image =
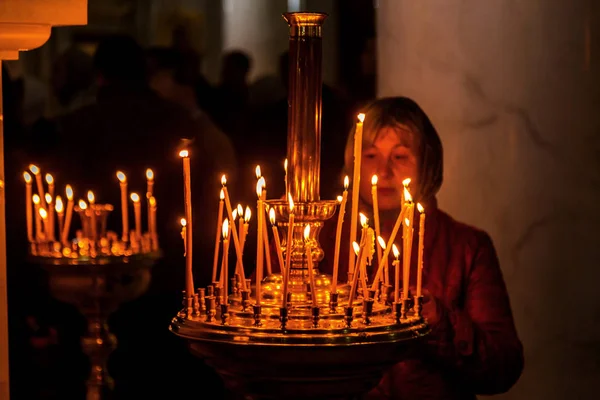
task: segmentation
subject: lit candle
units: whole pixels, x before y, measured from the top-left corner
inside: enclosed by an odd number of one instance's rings
[[[24,172],[23,175],[26,185],[26,213],[27,233],[28,240],[31,244],[34,242],[33,229],[33,225],[32,202],[32,177],[28,172]]]
[[[238,232],[240,241],[240,245],[242,253],[243,256],[243,254],[245,242],[244,226],[244,210],[241,204],[238,204],[237,207],[238,230]]]
[[[121,197],[122,226],[122,241],[127,243],[129,234],[129,229],[127,193],[127,179],[125,174],[121,171],[117,171],[116,175],[120,183]]]
[[[222,235],[222,222],[223,214],[224,198],[225,196],[223,188],[222,190],[221,188],[219,196],[220,199],[218,208],[217,223],[215,241],[214,250],[213,263],[212,282],[216,282],[216,278],[218,263],[219,249],[219,245],[220,239]]]
[[[147,187],[147,191],[146,195],[147,199],[148,199],[153,196],[153,195],[154,175],[153,170],[149,168],[146,171]]]
[[[58,223],[59,231],[59,237],[62,243],[63,232],[64,226],[64,205],[62,199],[60,195],[57,195],[55,201],[55,210],[57,214]]]
[[[378,204],[377,187],[378,179],[377,175],[373,175],[371,179],[372,188],[371,193],[372,191],[373,214],[375,234],[378,238],[380,234],[380,226]],[[381,258],[382,256],[381,248],[378,245],[377,250],[377,255],[378,265],[381,264],[382,260]]]
[[[45,193],[45,200],[48,208],[47,213],[48,216],[47,221],[47,239],[50,241],[54,241],[54,215],[53,198],[49,193]]]
[[[73,202],[74,195],[73,190],[70,185],[66,185],[65,191],[67,199],[67,208],[66,212],[64,228],[62,234],[61,240],[64,246],[68,246],[68,236],[70,229],[70,227],[74,205],[74,200]]]
[[[310,226],[311,225],[307,224],[304,230],[304,236],[305,250],[307,259],[308,269],[309,278],[311,291],[312,304],[315,308],[317,305],[317,298],[315,278],[313,264],[312,251],[312,247],[309,241],[310,233]]]
[[[258,197],[257,204],[257,250],[256,285],[256,304],[260,306],[261,300],[261,284],[263,276],[264,237],[264,231],[262,227],[264,216],[264,203],[262,199],[262,193],[264,181],[262,177],[257,181],[256,192]],[[260,167],[257,166],[257,173],[260,172]]]
[[[32,197],[33,205],[34,203],[35,219],[36,237],[36,241],[38,241],[42,238],[43,234],[41,222],[41,218],[39,212],[41,201],[40,196],[36,194],[35,193]]]
[[[422,293],[422,283],[423,261],[424,240],[425,226],[425,211],[423,207],[420,203],[417,203],[417,208],[420,214],[419,235],[418,254],[417,273],[416,296],[420,297]]]
[[[399,256],[400,254],[398,249],[394,243],[392,246],[393,252],[395,259],[393,262],[394,269],[395,269],[394,292],[394,300],[395,302],[399,302],[399,293],[400,275]]]
[[[381,267],[384,272],[384,282],[385,284],[389,284],[389,279],[387,266],[388,262],[388,261],[387,257],[386,259],[382,259],[378,266],[381,265]],[[377,236],[378,248],[378,252],[385,251],[386,247],[387,247],[385,241],[381,236]],[[371,289],[375,288],[374,287],[372,283]]]
[[[291,265],[291,256],[293,244],[294,215],[294,203],[292,197],[290,193],[288,193],[289,207],[289,213],[288,226],[286,248],[286,254],[285,271],[283,285],[283,290],[282,307],[286,307],[287,299],[288,287]]]
[[[231,223],[230,227],[236,253],[236,256],[241,266],[240,271],[240,278],[244,286],[245,284],[245,275],[243,265],[243,257],[240,244],[239,237],[235,223]],[[225,175],[222,175],[221,181],[222,185],[222,189],[224,194],[225,205],[227,212],[228,217],[231,221],[235,221],[227,187],[226,185],[227,181]]]
[[[403,234],[403,294],[402,298],[404,300],[408,299],[409,282],[410,274],[410,259],[409,241],[408,239],[410,235],[409,231],[411,227],[410,224],[410,220],[407,218],[405,218]]]
[[[351,288],[348,303],[348,307],[352,307],[355,298],[358,286],[359,274],[360,270],[360,266],[364,257],[364,252],[365,244],[360,245],[355,241],[351,245],[352,250],[357,257],[356,260],[355,270],[356,272],[353,277],[351,284]]]
[[[404,201],[400,212],[393,228],[385,250],[382,256],[383,259],[387,259],[392,248],[391,246],[395,239],[406,213],[407,205]],[[383,264],[378,266],[377,272],[373,281],[372,287],[377,287],[378,282],[381,278],[383,271]],[[406,179],[403,181],[404,187],[404,198],[412,201],[412,197],[411,197],[406,186],[410,183],[410,179]]]
[[[156,214],[157,206],[155,197],[151,196],[148,200],[149,208],[150,212],[149,213],[149,227],[150,235],[152,243],[152,250],[157,251],[159,247],[158,245],[158,241],[156,223]]]
[[[287,174],[288,160],[287,157],[284,161],[284,179],[285,189],[287,192]]]
[[[134,208],[135,222],[135,228],[136,238],[138,241],[141,240],[142,236],[141,217],[141,207],[140,198],[138,194],[136,193],[131,193],[130,197],[133,203]]]
[[[48,192],[53,199],[55,196],[55,186],[53,176],[50,174],[48,172],[45,176],[45,179],[48,185]]]
[[[48,215],[46,209],[43,207],[39,207],[38,211],[39,215],[40,216],[44,227],[44,231],[46,232],[48,231],[47,222],[47,217]]]
[[[265,216],[266,198],[267,191],[266,188],[265,178],[261,177],[258,181],[262,181],[262,188],[261,199],[263,203],[263,215],[262,219],[263,241],[263,245],[265,253],[265,257],[267,270],[267,274],[270,275],[272,274],[272,269],[270,249],[268,237],[268,232],[266,220]]]
[[[181,227],[182,225],[181,234],[182,238],[184,247],[184,258],[186,255],[187,244],[186,239],[186,228],[187,222],[185,218],[181,218],[180,221]]]
[[[275,245],[279,263],[282,276],[285,272],[285,269],[283,256],[282,252],[280,239],[277,226],[276,225],[276,218],[275,211],[272,207],[269,211],[269,218],[272,225],[272,231],[274,238]]]
[[[222,298],[222,304],[228,304],[228,266],[229,244],[229,222],[226,217],[222,225],[223,247],[223,251],[221,269],[221,276]]]
[[[91,226],[91,239],[93,243],[97,240],[97,228],[96,224],[95,203],[95,197],[92,191],[90,189],[87,193],[88,202],[89,202]],[[136,215],[136,225],[137,223],[137,213]],[[132,201],[133,199],[133,195],[135,194],[132,194]],[[135,204],[135,199],[134,202]],[[141,215],[140,218],[141,220]]]
[[[192,221],[191,184],[191,171],[189,153],[187,150],[182,150],[178,155],[182,158],[183,168],[184,192],[185,218],[186,220],[186,289],[187,296],[192,296],[194,292],[192,265],[192,251],[193,247],[192,236]]]
[[[38,191],[38,194],[40,198],[40,205],[45,208],[46,204],[45,203],[45,193],[42,182],[42,178],[40,173],[40,169],[35,165],[34,164],[30,164],[29,166],[29,170],[34,174]]]
[[[363,125],[365,114],[358,114],[358,120],[355,131],[354,140],[354,152],[353,181],[352,180],[353,187],[350,225],[350,243],[356,240],[357,230],[358,205],[359,201],[360,177],[362,150],[362,139]],[[349,273],[352,276],[354,268],[355,254],[352,248],[349,249],[349,261],[348,263]]]
[[[337,199],[340,203],[336,232],[334,255],[333,273],[331,290],[332,294],[337,292],[337,285],[339,269],[339,261],[341,238],[343,224],[347,200],[348,191],[349,183],[349,177],[345,175],[344,182],[344,188],[343,195]]]
[[[87,204],[84,200],[80,199],[78,202],[78,205],[81,211],[83,211],[83,216],[81,217],[84,237],[89,239],[89,231],[88,233],[89,228],[89,224],[86,224],[87,218],[85,211],[87,208]]]

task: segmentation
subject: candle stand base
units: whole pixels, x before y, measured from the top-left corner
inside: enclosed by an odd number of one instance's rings
[[[104,257],[80,259],[66,259],[46,257],[31,257],[30,261],[42,266],[47,274],[51,294],[58,300],[75,305],[87,321],[87,333],[82,339],[82,349],[89,358],[91,366],[91,372],[87,382],[87,400],[103,400],[111,398],[113,382],[107,370],[107,362],[110,355],[117,346],[116,337],[110,333],[107,322],[109,316],[122,304],[140,297],[147,289],[151,279],[151,268],[159,257],[159,253],[154,253],[127,257]]]

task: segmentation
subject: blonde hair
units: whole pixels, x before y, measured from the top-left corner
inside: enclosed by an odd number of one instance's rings
[[[438,134],[428,117],[415,101],[405,97],[388,97],[375,100],[364,109],[365,117],[363,128],[363,148],[371,146],[381,132],[383,128],[390,127],[399,129],[404,126],[408,126],[413,138],[411,145],[412,149],[417,156],[418,176],[418,186],[413,194],[416,201],[427,201],[434,197],[441,187],[443,180],[443,148]],[[355,127],[348,135],[344,156],[344,173],[349,175],[353,173],[354,158],[353,153]]]

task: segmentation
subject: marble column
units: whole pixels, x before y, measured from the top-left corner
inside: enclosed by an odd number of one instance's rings
[[[266,75],[273,75],[278,76],[279,57],[288,47],[288,27],[281,15],[287,11],[287,0],[222,0],[223,8],[223,21],[222,25],[223,45],[223,51],[240,50],[244,51],[252,57],[252,68],[250,72],[249,80],[251,81]]]
[[[379,0],[377,16],[378,40],[379,96],[403,95],[415,99],[430,116],[442,138],[445,152],[445,181],[439,196],[440,206],[456,218],[488,231],[495,243],[509,291],[517,327],[525,348],[525,370],[519,382],[502,399],[537,399],[596,398],[598,390],[596,380],[600,372],[600,252],[598,195],[600,187],[600,69],[598,24],[600,8],[593,0],[553,1],[468,0]]]

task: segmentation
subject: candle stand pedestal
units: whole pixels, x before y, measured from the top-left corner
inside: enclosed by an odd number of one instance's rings
[[[39,264],[47,273],[50,293],[58,300],[74,305],[87,320],[88,329],[81,342],[84,353],[88,355],[91,366],[91,372],[87,382],[87,400],[103,400],[111,397],[113,383],[106,366],[110,354],[117,346],[117,341],[114,335],[110,333],[107,322],[109,316],[119,308],[122,304],[140,297],[148,288],[151,278],[151,269],[159,257],[159,252],[155,253],[122,257],[112,256],[80,259],[41,257],[30,257],[30,262]]]

